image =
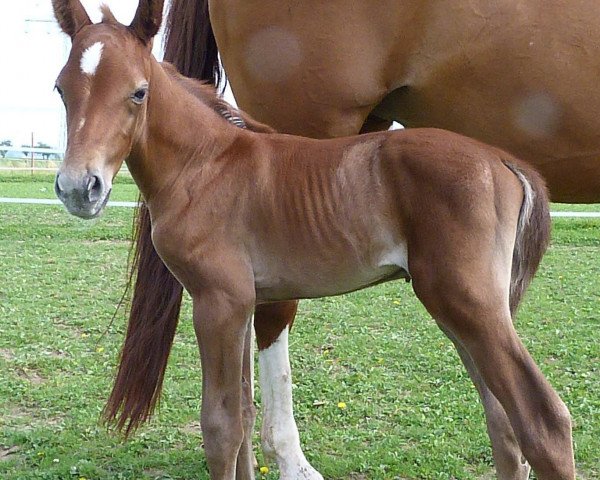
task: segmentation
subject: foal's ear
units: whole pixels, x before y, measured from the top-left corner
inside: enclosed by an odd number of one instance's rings
[[[53,7],[55,16],[62,30],[72,38],[74,37],[81,28],[92,23],[85,9],[79,0],[52,0]]]
[[[153,38],[158,32],[161,25],[162,19],[164,0],[140,0],[134,19],[129,27],[142,41],[146,45],[150,46]]]

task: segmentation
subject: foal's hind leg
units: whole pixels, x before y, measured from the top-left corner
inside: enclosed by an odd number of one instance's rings
[[[465,258],[466,264],[455,265],[451,271],[441,269],[445,262],[438,262],[441,250],[451,258],[462,258],[452,245],[443,245],[448,249],[440,249],[423,256],[419,253],[410,260],[414,291],[438,323],[451,332],[464,347],[485,383],[504,408],[524,456],[532,466],[540,480],[573,480],[575,476],[572,446],[570,417],[567,408],[543,376],[514,331],[509,311],[507,285],[500,285],[495,274],[482,275],[482,272],[494,272],[494,265],[488,262]],[[486,253],[476,249],[480,253],[479,258],[486,259]]]
[[[494,460],[498,480],[525,480],[529,477],[530,467],[524,458],[506,413],[501,405],[486,385],[474,364],[469,354],[454,335],[441,325],[442,330],[454,344],[460,357],[477,389],[484,407],[486,418],[488,434],[491,441]]]
[[[243,441],[238,454],[236,469],[236,480],[241,480],[254,477],[249,475],[249,472],[253,472],[255,467],[255,462],[252,443],[256,413],[253,395],[253,370],[254,366],[253,349],[253,329],[251,319],[248,323],[247,331],[245,336],[244,347],[242,373],[242,418],[244,433]]]
[[[288,352],[288,331],[296,312],[297,302],[281,302],[276,304],[260,305],[255,312],[255,327],[259,349],[259,371],[263,412],[263,423],[261,431],[261,438],[264,455],[275,459],[280,471],[280,478],[286,480],[322,480],[322,476],[308,463],[301,449],[298,430],[293,415],[292,392],[292,380]]]

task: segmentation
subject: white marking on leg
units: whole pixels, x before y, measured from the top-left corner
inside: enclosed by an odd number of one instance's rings
[[[80,121],[77,128],[76,132],[79,132],[84,126],[86,122],[86,120],[84,116]]]
[[[307,461],[301,449],[297,427],[293,415],[291,370],[289,362],[288,349],[288,328],[286,327],[275,342],[266,349],[259,351],[259,367],[261,392],[263,408],[263,425],[261,433],[263,450],[266,456],[275,457],[280,471],[280,478],[290,480],[322,480],[323,478]]]
[[[96,42],[91,46],[86,49],[83,53],[81,58],[81,62],[80,66],[83,73],[91,76],[95,75],[96,71],[101,60],[104,44],[101,42]]]
[[[254,401],[255,395],[254,391],[255,389],[255,376],[254,372],[255,358],[255,347],[256,343],[255,339],[254,320],[253,314],[250,321],[251,336],[250,357],[250,385],[252,394],[252,398]]]

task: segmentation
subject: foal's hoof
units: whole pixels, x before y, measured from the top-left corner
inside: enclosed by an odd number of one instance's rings
[[[497,472],[496,472],[498,480],[527,480],[530,478],[531,468],[527,461],[523,459],[523,461],[517,464],[513,464],[510,469],[501,469],[497,467]]]
[[[521,475],[520,480],[528,480],[530,476],[531,470],[531,468],[527,461],[523,461],[521,465]]]

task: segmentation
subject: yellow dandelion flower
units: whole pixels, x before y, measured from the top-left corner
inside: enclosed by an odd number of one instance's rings
[[[260,473],[264,475],[265,475],[269,472],[269,468],[267,466],[264,466],[260,467]]]
[[[104,351],[104,347],[97,347],[96,350],[97,353],[102,353]]]
[[[346,409],[347,406],[345,402],[340,402],[337,404],[338,408],[343,410]]]

